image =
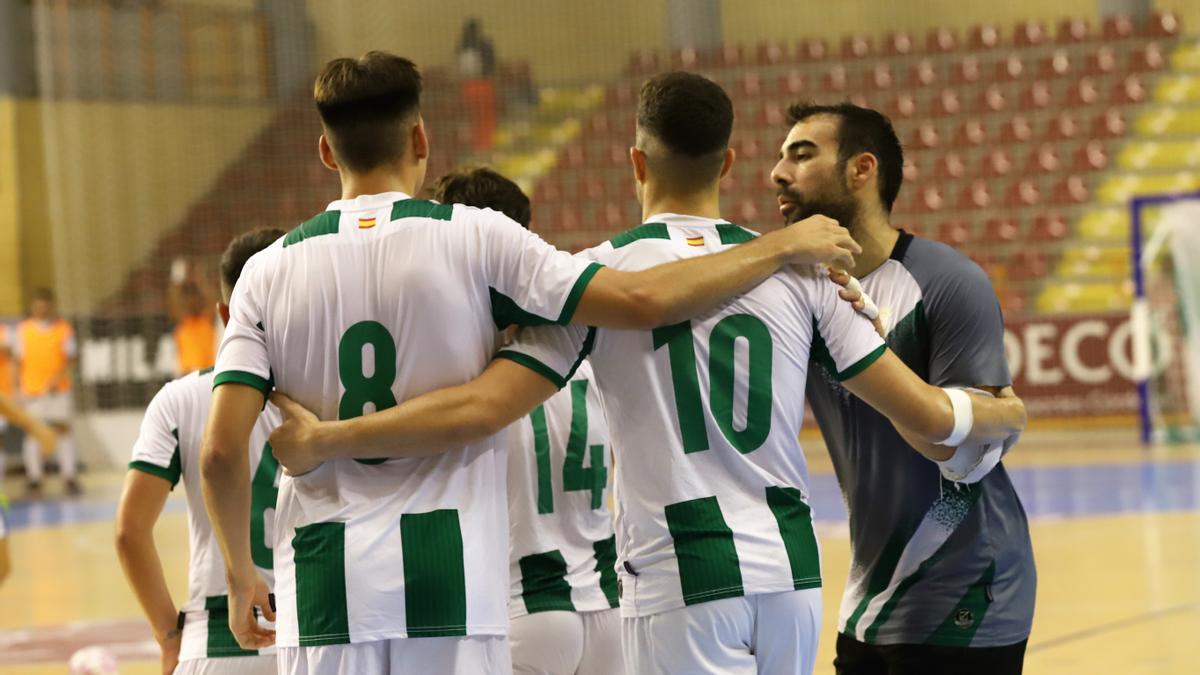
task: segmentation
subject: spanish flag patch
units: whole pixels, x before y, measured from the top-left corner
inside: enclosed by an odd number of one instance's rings
[[[373,228],[376,224],[376,218],[372,217],[367,218],[358,218],[358,229],[368,229]]]
[[[704,236],[698,236],[696,237],[688,237],[686,241],[689,246],[700,247],[704,245]]]

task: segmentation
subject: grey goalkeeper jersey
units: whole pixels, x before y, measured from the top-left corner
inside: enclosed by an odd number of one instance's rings
[[[942,479],[936,465],[910,448],[887,419],[850,394],[825,368],[809,368],[808,397],[827,444],[848,507],[852,552],[851,568],[840,612],[839,631],[869,644],[921,644],[983,647],[1013,644],[1028,638],[1034,610],[1036,575],[1026,514],[1002,463],[979,483],[961,487]],[[979,267],[952,248],[902,232],[891,258],[860,281],[880,308],[889,347],[918,375],[936,386],[1003,386],[1011,383],[1003,342],[1003,321],[991,283]],[[820,350],[814,346],[812,359],[821,364]]]

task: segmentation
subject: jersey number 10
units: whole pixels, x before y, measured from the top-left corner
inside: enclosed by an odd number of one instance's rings
[[[770,433],[772,405],[772,366],[773,342],[768,328],[759,318],[747,314],[737,314],[724,317],[712,327],[709,348],[709,405],[713,418],[728,442],[742,454],[753,452],[765,442]],[[698,372],[695,344],[691,321],[653,330],[654,350],[667,346],[683,450],[686,454],[710,449]],[[745,426],[740,431],[734,427],[734,348],[738,337],[744,338],[748,345],[748,395]]]

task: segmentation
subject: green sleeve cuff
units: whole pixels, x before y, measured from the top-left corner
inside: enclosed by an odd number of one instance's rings
[[[566,380],[560,376],[551,368],[535,358],[525,354],[513,351],[505,350],[497,353],[494,358],[501,358],[509,360],[524,366],[547,379],[559,389],[566,387]]]
[[[234,383],[249,386],[258,390],[265,396],[269,396],[272,388],[271,382],[266,379],[245,371],[232,370],[219,373],[214,377],[213,390],[224,384]]]
[[[169,482],[172,488],[178,483],[180,476],[179,471],[155,465],[144,461],[137,460],[129,462],[128,466],[129,470],[134,470],[161,478]]]
[[[591,263],[580,275],[574,285],[565,303],[562,311],[556,323],[559,325],[566,325],[570,324],[578,305],[587,286],[595,275],[604,266],[598,263]]]
[[[883,344],[846,369],[837,373],[835,378],[839,381],[844,381],[852,378],[856,376],[875,362],[887,351],[887,344]]]

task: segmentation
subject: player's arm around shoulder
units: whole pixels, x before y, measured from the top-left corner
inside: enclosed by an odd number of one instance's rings
[[[604,268],[597,273],[584,291],[572,323],[610,328],[647,330],[688,320],[754,287],[784,266],[829,263],[852,268],[854,256],[862,251],[846,229],[825,216],[815,216],[795,224],[766,234],[722,252],[668,263],[637,272],[623,272]]]

